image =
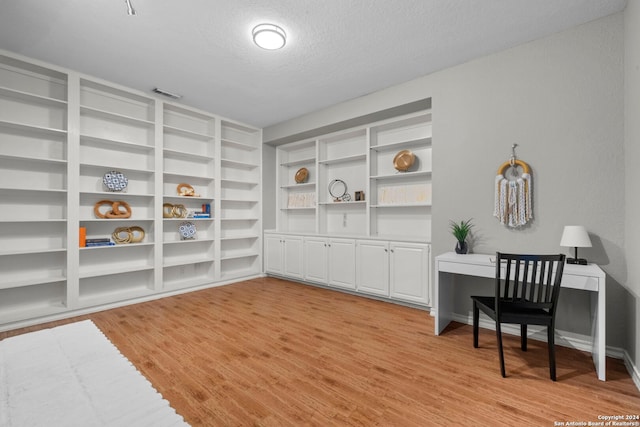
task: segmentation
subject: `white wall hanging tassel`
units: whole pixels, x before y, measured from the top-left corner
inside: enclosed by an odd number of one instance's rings
[[[533,218],[532,199],[532,178],[531,169],[528,164],[515,158],[515,151],[516,143],[512,146],[513,151],[513,155],[510,160],[501,165],[498,170],[494,185],[494,211],[493,215],[498,218],[499,222],[513,228],[523,226]],[[519,167],[523,172],[514,179],[508,179],[507,172],[512,169],[518,170]]]

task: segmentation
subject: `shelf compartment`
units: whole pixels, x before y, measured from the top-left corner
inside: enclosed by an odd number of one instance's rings
[[[103,140],[120,141],[128,141],[135,145],[150,146],[154,145],[154,127],[153,122],[139,120],[126,116],[86,107],[81,109],[80,122],[80,131],[81,135]]]
[[[109,256],[114,253],[120,250],[126,251],[127,248],[146,246],[147,244],[151,244],[155,241],[153,219],[142,219],[138,220],[126,219],[95,219],[80,219],[80,225],[86,227],[86,234],[87,238],[111,238],[112,234],[116,228],[125,227],[139,226],[145,231],[145,235],[143,241],[138,243],[124,244],[120,244],[113,246],[109,246],[97,247],[103,250],[109,250]],[[93,249],[96,247],[86,248]]]
[[[221,193],[220,197],[223,199],[236,199],[253,200],[258,201],[260,197],[258,190],[260,186],[256,183],[245,183],[229,180],[224,180],[221,186]]]
[[[239,147],[243,147],[248,150],[257,150],[259,145],[261,142],[261,131],[233,122],[223,120],[221,124],[221,136],[225,144],[233,144]]]
[[[66,190],[67,186],[67,166],[66,162],[35,162],[30,159],[0,156],[0,182],[7,183],[34,190]]]
[[[405,117],[401,119],[394,119],[378,125],[374,126],[370,129],[370,145],[379,149],[386,145],[402,143],[411,143],[416,140],[426,140],[432,138],[432,116],[430,112],[422,112]]]
[[[320,234],[349,235],[361,236],[367,235],[367,216],[366,203],[360,202],[338,202],[334,203],[321,205],[320,216]]]
[[[325,163],[345,161],[353,161],[366,158],[367,142],[367,134],[366,129],[357,129],[337,133],[323,138],[319,140],[319,163]]]
[[[430,205],[432,202],[432,186],[430,182],[420,182],[418,181],[397,183],[397,181],[379,181],[377,185],[372,187],[371,204],[375,206],[414,205]]]
[[[165,290],[193,287],[209,284],[215,282],[214,273],[215,262],[211,261],[192,263],[184,265],[168,266],[163,268],[163,286]]]
[[[55,251],[64,251],[66,247],[66,223],[62,222],[36,222],[30,223],[26,222],[24,223],[0,223],[0,236],[2,236],[2,248],[0,251],[0,255],[44,252]]]
[[[164,219],[163,228],[163,242],[166,244],[175,244],[175,246],[181,248],[185,245],[190,245],[197,242],[211,242],[214,238],[214,224],[213,219],[204,219],[183,218],[179,219]],[[196,227],[196,239],[192,240],[181,240],[181,237],[179,233],[179,225],[185,221],[193,222]]]
[[[326,202],[332,202],[332,196],[330,195],[328,187],[333,180],[339,179],[345,182],[347,186],[347,191],[353,201],[355,198],[355,191],[366,191],[367,185],[367,172],[366,164],[364,161],[360,163],[341,163],[329,165],[324,165],[321,169],[319,175],[319,179],[323,184],[319,185],[318,201],[321,203]]]
[[[255,256],[259,254],[258,239],[236,239],[234,240],[225,240],[221,241],[221,259],[224,260],[235,258],[239,258],[251,256]]]
[[[0,54],[0,85],[11,88],[16,91],[19,91],[45,98],[48,98],[64,102],[67,98],[67,74],[26,62]]]
[[[66,218],[67,208],[67,195],[65,191],[30,190],[0,188],[0,221],[38,221],[61,220]]]
[[[38,286],[19,287],[7,289],[0,289],[0,324],[6,325],[13,322],[61,313],[67,310],[66,303],[66,283],[62,277],[57,280],[36,285]]]
[[[152,149],[154,148],[147,145],[114,140],[83,135],[81,137],[79,159],[81,164],[99,166],[104,166],[105,171],[127,169],[133,171],[137,171],[148,172],[154,169],[155,161]]]
[[[163,266],[169,266],[193,264],[203,262],[214,261],[213,250],[213,240],[193,240],[186,244],[178,244],[164,245],[163,252]]]
[[[241,257],[233,258],[222,260],[220,268],[221,272],[221,280],[229,280],[256,275],[261,272],[261,267],[259,262],[260,258],[258,255],[249,255]]]
[[[179,196],[178,191],[178,186],[184,183],[188,184],[194,188],[194,192],[200,196],[192,199],[204,202],[207,200],[213,200],[214,188],[214,179],[210,177],[198,177],[189,175],[165,174],[163,176],[163,194],[167,197],[182,197],[186,202],[190,196]]]
[[[38,159],[46,159],[52,162],[59,161],[65,161],[67,158],[67,132],[54,129],[28,126],[4,121],[0,121],[0,154],[7,156],[11,156]]]
[[[191,138],[196,138],[205,141],[212,139],[215,134],[215,118],[209,115],[205,114],[189,109],[170,104],[164,104],[163,119],[165,132],[172,133],[179,133],[187,136]]]
[[[246,182],[258,185],[257,184],[260,177],[257,170],[255,169],[232,167],[226,165],[222,165],[221,172],[222,182],[229,181]]]
[[[28,286],[55,281],[64,280],[66,273],[66,252],[62,251],[60,252],[42,252],[27,254],[21,254],[5,255],[0,258],[0,270],[3,274],[0,278],[0,288],[6,289],[7,288]]]
[[[213,158],[214,154],[214,136],[196,134],[191,132],[165,127],[164,126],[163,142],[165,152],[185,153],[183,154],[198,157],[204,157]]]
[[[129,270],[121,271],[116,269],[110,274],[99,276],[81,278],[79,284],[79,303],[80,307],[88,307],[152,295],[154,282],[154,272],[152,268],[147,269]]]
[[[47,98],[26,97],[28,96],[16,97],[13,96],[9,97],[3,96],[5,91],[0,91],[0,120],[8,122],[22,123],[29,126],[34,126],[62,130],[66,130],[67,120],[67,109],[66,103],[62,102],[57,103],[49,102],[48,104],[42,101]],[[10,95],[16,95],[18,92],[14,92]]]
[[[127,121],[135,123],[152,123],[154,119],[154,112],[155,100],[134,94],[126,90],[122,90],[116,87],[81,78],[80,83],[80,102],[82,111],[100,115],[115,118],[120,121]]]
[[[171,174],[179,176],[191,176],[207,178],[213,177],[215,172],[214,161],[212,158],[199,158],[191,157],[187,158],[183,156],[167,156],[166,152],[163,161],[163,169],[166,174]]]
[[[120,167],[120,168],[90,164],[80,164],[79,189],[81,193],[87,193],[102,194],[103,198],[142,196],[150,197],[154,196],[154,172],[147,170],[134,170]],[[125,174],[128,180],[127,188],[121,192],[116,192],[108,191],[103,183],[104,174],[113,170],[117,170]]]
[[[122,221],[132,222],[149,220],[154,218],[154,200],[152,196],[134,196],[122,197],[125,193],[81,193],[80,197],[79,212],[79,217],[81,221],[92,220],[104,221],[105,222],[118,221],[118,224]],[[113,202],[120,201],[126,202],[131,207],[131,216],[128,218],[96,218],[94,211],[94,207],[96,203],[104,200],[109,200]],[[104,213],[112,209],[106,204],[99,209]],[[114,222],[114,227],[120,226]]]
[[[258,229],[259,221],[256,219],[238,219],[234,220],[228,219],[221,222],[221,232],[222,236],[230,236],[244,234],[255,234],[260,232],[259,227]]]
[[[79,273],[81,278],[104,276],[110,276],[116,273],[129,272],[147,270],[153,270],[153,245],[122,244],[124,245],[104,246],[97,250],[93,249],[80,251],[80,266]]]
[[[373,209],[371,216],[371,235],[374,237],[383,238],[391,240],[408,240],[426,242],[431,240],[431,206],[390,206],[383,209]]]
[[[371,175],[374,177],[392,177],[411,176],[411,174],[424,173],[432,173],[432,148],[429,146],[422,146],[420,147],[415,147],[412,151],[415,157],[414,163],[407,172],[400,172],[395,169],[394,164],[394,159],[397,153],[397,150],[387,151],[382,151],[372,154],[371,163]]]

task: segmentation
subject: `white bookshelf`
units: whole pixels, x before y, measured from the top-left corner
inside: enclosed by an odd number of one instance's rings
[[[236,278],[252,277],[261,273],[261,198],[260,193],[261,131],[207,112],[170,102],[109,82],[0,50],[0,244],[0,330],[72,315],[77,312],[130,303],[171,293],[209,286]],[[78,247],[79,227],[85,227],[88,238],[108,238],[118,227],[140,227],[145,231],[141,242],[97,247]],[[131,208],[131,218],[97,218],[93,206],[104,200],[126,202]],[[189,211],[201,211],[203,205],[210,205],[211,218],[163,218],[164,204],[183,205]],[[105,172],[120,171],[128,178],[127,189],[119,192],[110,191],[102,183]],[[183,221],[193,222],[197,229],[197,239],[181,240],[177,229]],[[182,184],[190,185],[198,196],[181,196],[177,189]]]
[[[265,273],[324,285],[389,299],[426,306],[430,304],[428,264],[430,257],[431,223],[431,174],[432,170],[431,111],[427,110],[276,147],[277,172],[276,193],[277,218],[276,229],[265,232]],[[397,171],[393,160],[401,150],[410,150],[416,160],[407,171]],[[340,200],[330,195],[329,186],[336,180],[344,181],[349,198]],[[295,177],[301,167],[308,169],[308,182],[296,183]]]

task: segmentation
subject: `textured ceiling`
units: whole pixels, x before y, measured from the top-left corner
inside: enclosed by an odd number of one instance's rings
[[[623,10],[627,0],[222,0],[131,0],[138,15],[127,16],[125,0],[0,0],[0,48],[52,63],[147,92],[156,87],[183,95],[183,103],[257,126],[264,127],[461,63]],[[288,34],[287,47],[278,51],[265,51],[252,44],[251,29],[264,21],[282,26]]]

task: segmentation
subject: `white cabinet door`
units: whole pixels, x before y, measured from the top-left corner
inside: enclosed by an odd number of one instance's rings
[[[303,246],[304,260],[304,279],[311,282],[327,284],[327,273],[328,267],[327,250],[328,248],[327,239],[323,238],[305,237]]]
[[[374,241],[362,240],[356,242],[356,288],[360,292],[389,297],[389,243],[381,241]]]
[[[284,263],[282,249],[282,235],[265,234],[264,243],[264,254],[265,272],[282,275],[284,271]]]
[[[429,245],[393,242],[389,244],[390,252],[390,296],[393,298],[423,304],[429,304]]]
[[[329,268],[329,285],[355,290],[355,241],[348,239],[330,239],[328,244]]]
[[[302,237],[294,236],[285,236],[283,239],[284,265],[284,269],[283,274],[288,277],[302,279],[303,275],[302,267],[303,265],[303,241]]]

